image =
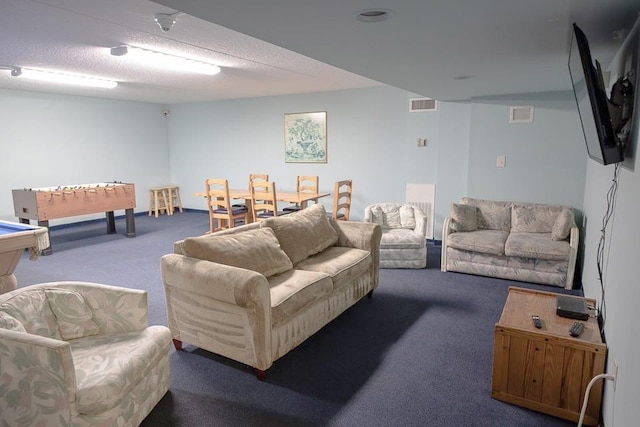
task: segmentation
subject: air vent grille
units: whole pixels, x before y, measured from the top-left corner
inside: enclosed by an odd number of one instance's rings
[[[437,111],[437,102],[435,99],[427,98],[411,98],[410,101],[410,107],[409,112],[418,112]]]
[[[533,123],[533,116],[534,106],[510,106],[510,112],[509,123]]]

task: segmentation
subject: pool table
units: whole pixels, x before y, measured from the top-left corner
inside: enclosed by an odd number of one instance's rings
[[[17,285],[17,281],[13,273],[25,249],[29,249],[31,255],[30,259],[35,260],[43,249],[49,247],[49,240],[48,229],[44,227],[5,221],[0,221],[0,294],[16,289]]]

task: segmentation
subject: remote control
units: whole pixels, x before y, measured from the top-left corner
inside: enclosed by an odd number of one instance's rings
[[[572,337],[576,337],[580,336],[580,335],[584,329],[584,324],[580,322],[574,322],[569,331],[569,332]]]
[[[537,329],[541,329],[542,327],[542,322],[539,316],[537,315],[532,315],[532,320],[534,325]]]

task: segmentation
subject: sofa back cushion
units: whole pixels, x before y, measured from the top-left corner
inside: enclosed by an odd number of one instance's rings
[[[379,225],[384,229],[410,229],[412,230],[416,228],[416,223],[414,207],[410,205],[397,203],[382,203],[369,206],[366,211],[370,211],[370,217],[364,220],[375,223]],[[365,211],[365,217],[367,215]]]
[[[554,205],[530,203],[514,203],[512,208],[511,225],[511,232],[542,233],[551,233],[554,225],[559,215],[564,208],[558,205]]]
[[[477,207],[469,205],[453,203],[451,209],[451,229],[455,231],[474,231],[478,229],[477,212]]]
[[[239,233],[220,235],[207,235],[187,238],[183,240],[182,248],[186,255],[191,257],[255,271],[267,277],[284,272],[292,268],[292,262],[280,245],[272,229],[268,228],[258,228]]]
[[[575,219],[573,209],[569,208],[563,208],[556,220],[553,226],[552,231],[552,239],[558,241],[565,240],[569,236],[571,229],[575,223]]]
[[[325,249],[335,244],[338,240],[338,236],[328,219],[324,206],[320,204],[316,204],[292,214],[271,218],[263,222],[263,227],[272,229],[283,250],[294,265],[310,256],[320,252]]]
[[[466,197],[462,199],[462,203],[477,207],[477,228],[481,230],[484,229],[491,230],[510,231],[511,227],[511,202],[490,201],[486,200],[469,198]]]

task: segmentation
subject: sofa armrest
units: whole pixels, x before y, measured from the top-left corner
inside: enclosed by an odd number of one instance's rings
[[[272,365],[271,336],[272,319],[271,312],[270,287],[265,276],[253,271],[177,254],[169,254],[161,257],[161,270],[165,291],[168,323],[173,338],[228,357],[262,370],[268,369]]]
[[[2,360],[2,385],[0,389],[0,412],[2,420],[9,425],[27,425],[48,426],[71,425],[71,418],[78,413],[75,408],[76,394],[76,376],[69,343],[59,340],[0,328],[0,360]]]
[[[414,229],[415,232],[425,237],[426,238],[427,231],[427,227],[428,219],[427,214],[420,209],[414,209],[414,214],[416,225]]]
[[[447,270],[446,265],[447,267],[447,255],[448,239],[448,235],[452,233],[451,225],[452,217],[445,217],[443,224],[442,236],[441,251],[441,271],[446,272]]]
[[[569,242],[570,246],[569,258],[567,270],[567,277],[565,285],[565,289],[572,289],[573,285],[575,270],[576,266],[580,232],[578,226],[573,226],[570,231],[570,238]]]

